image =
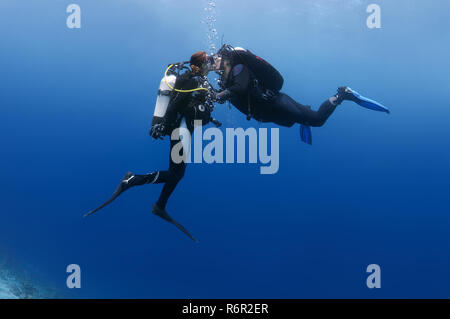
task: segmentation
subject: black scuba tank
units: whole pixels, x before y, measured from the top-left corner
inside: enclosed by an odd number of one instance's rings
[[[234,64],[242,63],[248,67],[257,79],[261,86],[266,90],[270,90],[277,93],[281,90],[284,82],[283,78],[279,71],[272,66],[272,65],[262,58],[254,54],[250,51],[239,47],[232,49],[230,53],[232,54]]]

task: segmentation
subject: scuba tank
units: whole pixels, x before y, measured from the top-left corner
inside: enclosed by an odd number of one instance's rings
[[[172,64],[170,65],[174,67],[169,67],[161,80],[158,92],[152,121],[152,125],[158,124],[163,122],[169,104],[172,96],[177,78],[179,75],[181,70],[188,69],[184,64],[188,62],[186,62]]]
[[[203,125],[211,122],[217,126],[221,126],[221,123],[211,117],[211,113],[213,110],[213,104],[207,100],[205,91],[208,92],[212,87],[206,79],[201,81],[199,79],[199,86],[198,88],[186,90],[182,89],[175,89],[175,85],[182,70],[191,70],[185,65],[189,62],[182,62],[169,65],[160,83],[152,121],[152,126],[164,122],[167,110],[174,92],[192,93],[189,104],[181,114],[189,119],[188,126],[193,125],[193,120],[202,120]]]
[[[167,84],[165,78],[163,78],[160,83],[157,97],[152,121],[152,125],[162,123],[167,110],[170,101],[172,90]],[[176,81],[176,75],[168,75],[167,77],[167,81],[173,88]]]
[[[234,48],[230,45],[225,45],[219,50],[218,55],[220,55],[224,53],[232,58],[234,65],[241,63],[248,67],[254,75],[257,80],[264,90],[270,90],[277,93],[281,90],[284,82],[284,80],[280,72],[264,59],[256,55],[250,51],[239,47]]]

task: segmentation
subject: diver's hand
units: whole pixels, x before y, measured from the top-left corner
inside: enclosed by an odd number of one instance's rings
[[[164,134],[165,135],[166,130],[166,126],[164,123],[160,123],[158,124],[154,124],[151,128],[149,134],[155,139],[163,139]]]
[[[214,90],[210,90],[208,93],[207,100],[213,102],[217,102],[217,95],[218,93]]]
[[[215,94],[215,102],[222,104],[224,104],[228,99],[230,95],[230,91],[226,90],[223,91]]]
[[[267,101],[272,101],[276,98],[277,94],[278,93],[273,92],[273,91],[268,89],[262,94],[262,98]]]

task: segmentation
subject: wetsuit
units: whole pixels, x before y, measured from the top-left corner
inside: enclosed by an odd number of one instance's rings
[[[133,186],[148,184],[159,184],[163,183],[165,184],[162,190],[159,198],[157,204],[161,209],[165,209],[168,199],[175,189],[177,185],[184,175],[186,167],[186,165],[183,161],[178,164],[173,162],[169,153],[169,166],[168,170],[158,171],[145,175],[135,175],[135,178],[133,182]],[[175,140],[170,140],[170,151],[174,145],[179,142]]]
[[[172,218],[167,212],[165,208],[168,200],[179,182],[183,178],[186,166],[185,161],[178,163],[174,162],[171,157],[172,149],[180,141],[171,139],[169,157],[169,169],[164,171],[158,171],[144,175],[136,175],[131,172],[127,172],[111,197],[105,202],[96,208],[84,215],[84,217],[92,215],[110,204],[124,192],[134,186],[138,186],[148,184],[156,184],[165,183],[157,203],[152,206],[152,213],[175,226],[193,240],[197,241],[183,226]],[[164,118],[160,118],[152,124],[150,131],[150,135],[155,138],[160,138],[165,135],[172,135],[173,130],[179,127],[186,127],[192,135],[195,120],[202,120],[202,126],[210,121],[218,126],[219,122],[211,118],[212,104],[209,98],[209,94],[204,90],[189,93],[173,92]],[[174,88],[188,90],[198,88],[199,84],[205,83],[205,78],[193,76],[190,72],[187,72],[177,78]]]
[[[244,64],[237,64],[232,69],[227,79],[223,80],[223,90],[217,97],[219,101],[229,100],[237,109],[248,116],[248,118],[252,117],[261,122],[272,122],[279,125],[290,127],[296,123],[304,125],[318,127],[323,125],[339,104],[332,98],[325,100],[317,111],[312,110],[310,106],[303,105],[297,102],[287,95],[280,92],[268,97],[264,95],[264,89],[260,86],[250,70]]]
[[[173,130],[179,127],[183,117],[186,117],[187,127],[191,134],[194,128],[193,123],[193,119],[201,119],[204,126],[210,119],[210,110],[206,107],[199,111],[198,106],[206,100],[206,91],[195,91],[197,92],[187,93],[174,92],[168,107],[164,118],[165,132],[163,135],[167,135],[170,137]],[[157,202],[159,208],[164,209],[170,196],[173,192],[177,185],[184,175],[187,164],[183,161],[180,163],[175,163],[171,157],[171,149],[180,141],[171,139],[170,143],[169,162],[169,166],[168,170],[158,171],[145,175],[136,175],[132,182],[132,186],[148,184],[165,184]],[[190,72],[186,72],[177,78],[175,88],[187,90],[193,89],[199,87],[199,82],[203,78],[194,76]]]

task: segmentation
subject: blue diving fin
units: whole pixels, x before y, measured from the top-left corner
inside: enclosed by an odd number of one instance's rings
[[[312,145],[312,135],[311,128],[310,126],[300,125],[300,136],[302,141],[307,144]]]
[[[363,107],[376,111],[385,112],[389,114],[390,110],[386,107],[380,103],[371,99],[365,97],[360,94],[356,91],[348,87],[347,88],[345,93],[349,95],[349,100],[351,100]]]

